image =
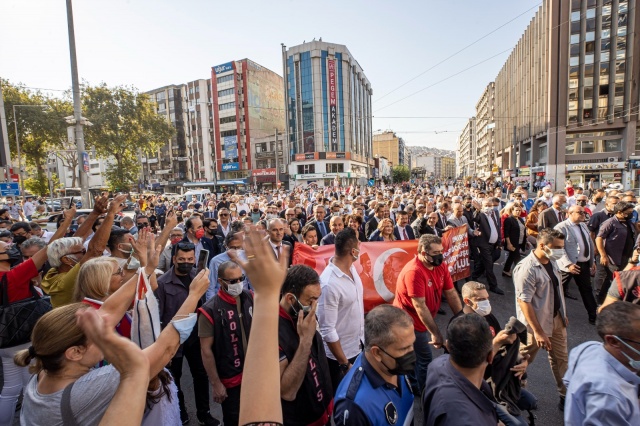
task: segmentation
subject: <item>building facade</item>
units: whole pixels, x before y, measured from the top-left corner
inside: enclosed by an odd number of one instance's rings
[[[371,176],[374,164],[372,152],[371,107],[372,88],[361,67],[345,45],[313,41],[292,47],[282,46],[285,87],[285,107],[287,120],[286,145],[290,181],[297,185],[315,184],[319,186],[332,186],[337,180],[342,184],[361,183]]]
[[[441,169],[440,167],[441,173],[439,177],[442,179],[447,179],[447,180],[456,178],[456,159],[452,157],[440,157]]]
[[[640,68],[637,52],[640,47],[635,32],[640,16],[635,0],[573,0],[569,1],[545,0],[495,79],[495,155],[480,149],[480,128],[478,124],[478,165],[494,161],[502,177],[517,177],[532,184],[545,179],[555,189],[563,189],[565,179],[570,178],[573,184],[584,184],[593,178],[598,186],[621,182],[625,188],[640,188],[640,139],[638,135],[638,79]]]
[[[274,134],[260,138],[252,138],[251,143],[251,147],[252,163],[254,166],[252,170],[250,183],[256,188],[261,189],[275,189],[278,185],[282,186],[283,182],[287,179],[285,172],[286,168],[287,151],[283,149],[286,145],[286,137],[283,131],[276,135],[274,131]]]
[[[457,159],[458,169],[457,176],[464,178],[465,177],[471,177],[476,175],[475,168],[475,163],[477,155],[476,132],[476,118],[472,117],[468,121],[466,125],[458,139],[458,146]]]
[[[216,157],[215,154],[213,116],[213,108],[210,79],[199,79],[186,84],[185,90],[186,112],[186,125],[185,134],[189,156],[188,164],[190,177],[192,182],[208,182],[216,179],[217,171],[214,167]]]
[[[398,137],[393,131],[387,130],[373,135],[373,156],[383,156],[388,159],[392,166],[401,165],[411,168],[411,153],[409,148],[406,144],[402,137]]]
[[[251,141],[273,135],[278,130],[283,131],[285,127],[283,80],[278,74],[248,59],[224,63],[212,68],[211,88],[212,96],[214,149],[211,154],[215,156],[215,169],[220,179],[245,179],[248,183],[251,179],[254,159],[251,153]]]

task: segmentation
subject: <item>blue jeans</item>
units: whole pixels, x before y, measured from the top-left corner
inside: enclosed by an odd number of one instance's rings
[[[416,356],[416,363],[414,373],[408,375],[409,380],[413,391],[415,395],[420,396],[425,388],[428,367],[432,360],[432,354],[430,346],[428,342],[430,341],[430,333],[427,331],[422,332],[414,331],[416,339],[414,343],[414,349]]]
[[[518,416],[514,416],[509,413],[504,405],[496,404],[496,410],[500,421],[506,426],[528,426],[529,422],[526,418],[526,411],[537,409],[537,400],[533,394],[524,389],[521,389],[521,396],[517,405],[523,413]]]

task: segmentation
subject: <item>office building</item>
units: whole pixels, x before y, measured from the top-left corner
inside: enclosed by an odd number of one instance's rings
[[[374,164],[372,152],[371,107],[372,88],[360,65],[344,45],[329,43],[319,40],[287,48],[283,45],[282,50],[285,81],[285,106],[287,117],[287,130],[288,172],[295,185],[315,184],[321,187],[338,184],[366,183],[366,178],[371,177]]]
[[[211,92],[211,79],[200,79],[187,83],[185,89],[186,110],[185,135],[189,156],[188,164],[191,178],[191,182],[209,182],[214,181],[217,172],[213,166],[216,160],[213,133],[213,106]]]
[[[487,150],[478,153],[477,166],[494,162],[500,177],[517,177],[532,184],[545,178],[556,189],[563,189],[565,178],[570,178],[574,184],[584,184],[592,178],[600,185],[618,182],[629,188],[640,188],[637,170],[640,166],[640,139],[638,135],[638,79],[640,63],[633,60],[638,41],[635,36],[640,17],[634,0],[573,0],[569,1],[545,0],[495,79],[495,97],[494,106],[495,128],[494,154]],[[480,151],[480,132],[478,124],[478,147]]]
[[[477,154],[476,135],[476,118],[472,117],[468,121],[466,125],[458,139],[458,152],[457,150],[458,159],[457,163],[459,168],[457,175],[462,178],[475,176],[475,163]]]
[[[284,149],[286,137],[284,132],[280,132],[276,135],[275,133],[261,138],[252,138],[251,143],[251,151],[253,168],[251,172],[251,177],[249,183],[259,190],[274,189],[288,184],[286,174],[285,176],[287,152]]]
[[[441,173],[440,178],[445,179],[456,179],[456,159],[452,157],[440,157],[441,167]]]
[[[474,171],[477,176],[486,178],[490,176],[494,167],[495,159],[495,123],[494,119],[495,83],[492,82],[488,84],[476,105],[476,114],[475,118],[476,134],[476,151],[475,149],[476,161]]]
[[[211,153],[215,160],[215,169],[220,180],[236,180],[240,179],[251,182],[254,157],[251,150],[252,140],[273,136],[277,130],[284,131],[285,124],[283,80],[278,74],[248,59],[242,59],[212,67],[211,71],[213,115],[212,119],[214,148]]]
[[[373,134],[373,156],[384,156],[390,161],[393,166],[403,165],[411,169],[411,153],[403,138],[399,137],[392,130],[388,130]]]

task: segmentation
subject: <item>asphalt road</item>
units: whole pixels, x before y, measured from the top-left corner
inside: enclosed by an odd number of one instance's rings
[[[548,426],[563,425],[563,414],[557,408],[559,397],[549,363],[544,351],[540,351],[535,360],[528,368],[528,390],[538,398],[538,408],[536,412],[536,424]],[[586,312],[574,283],[569,284],[571,293],[578,297],[578,300],[566,300],[567,310],[570,322],[567,330],[569,350],[586,341],[593,340],[599,340],[594,326],[589,324]],[[501,276],[503,258],[494,265],[494,270],[500,286],[506,293],[503,297],[490,292],[490,299],[493,313],[501,324],[506,324],[510,317],[516,315],[515,308],[515,294],[512,279]],[[195,424],[195,410],[192,381],[186,362],[182,378],[182,386],[190,415],[192,420],[190,424]],[[443,333],[452,314],[445,302],[444,307],[447,315],[438,315],[436,321]],[[222,419],[221,409],[218,404],[211,402],[212,415],[218,419]],[[416,426],[422,425],[422,416],[420,407],[416,407]],[[433,349],[434,357],[441,355],[443,351]],[[486,282],[482,277],[481,282]]]

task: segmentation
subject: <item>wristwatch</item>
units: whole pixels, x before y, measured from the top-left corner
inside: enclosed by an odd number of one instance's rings
[[[339,366],[340,370],[342,373],[346,373],[349,369],[349,364],[347,363],[343,364],[340,364]]]

